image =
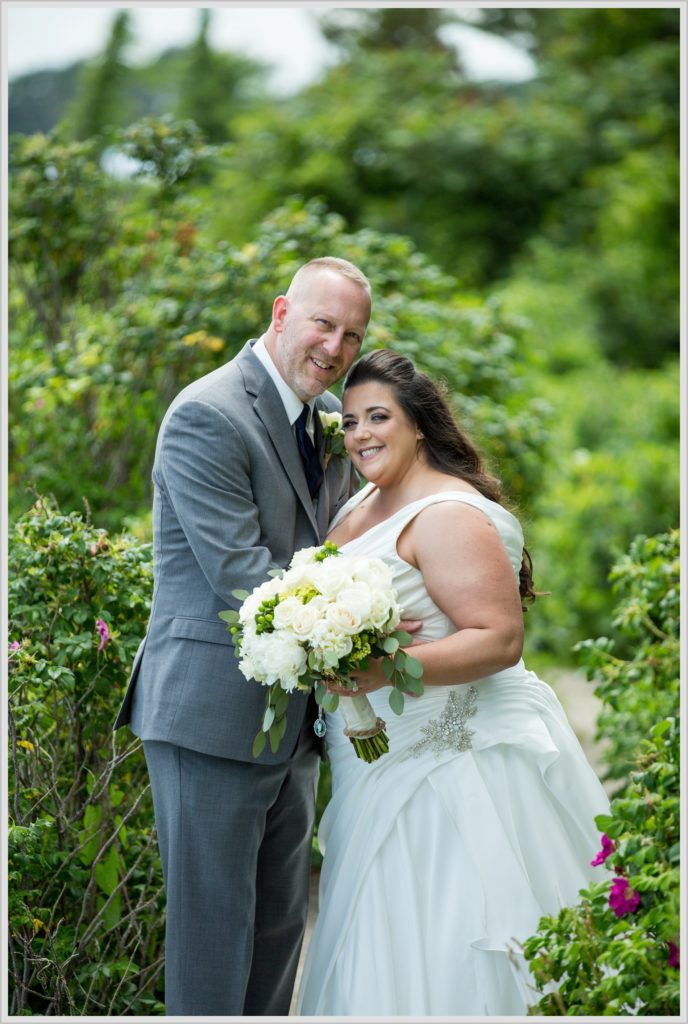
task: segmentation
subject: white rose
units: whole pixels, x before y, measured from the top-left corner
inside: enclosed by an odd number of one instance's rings
[[[338,556],[330,556],[314,566],[310,575],[313,585],[324,595],[329,598],[336,598],[342,587],[351,580],[350,567],[347,562],[346,558]]]
[[[290,627],[294,618],[300,611],[303,607],[302,603],[297,597],[291,596],[279,602],[275,608],[273,614],[273,625],[276,630],[283,630]]]
[[[337,603],[349,609],[353,614],[357,615],[360,623],[364,626],[368,624],[370,617],[372,598],[372,594],[370,589],[366,583],[362,582],[350,583],[342,588],[337,596]]]
[[[374,591],[380,590],[393,591],[392,581],[393,577],[390,567],[380,559],[357,556],[352,559],[352,578],[356,581],[364,582]]]
[[[307,548],[301,549],[294,554],[289,566],[289,568],[301,567],[315,564],[315,557],[321,549],[320,547],[311,547]]]
[[[320,609],[311,602],[307,604],[301,605],[299,610],[295,612],[289,627],[292,634],[300,641],[305,641],[309,639],[315,624],[321,615]]]
[[[353,646],[351,637],[335,630],[330,622],[325,619],[320,618],[315,625],[310,640],[312,646],[316,654],[322,655],[326,653],[332,653],[339,659],[347,656],[351,651]]]
[[[389,596],[383,592],[376,592],[373,596],[370,613],[370,620],[373,626],[377,630],[382,630],[387,624],[391,616],[393,622],[393,613],[396,609],[390,602]]]
[[[335,633],[347,636],[352,636],[358,633],[361,629],[361,617],[355,609],[345,604],[335,602],[329,604],[325,612],[325,621]]]
[[[329,413],[322,411],[319,414],[323,428],[334,426],[341,430],[342,414],[336,411]]]

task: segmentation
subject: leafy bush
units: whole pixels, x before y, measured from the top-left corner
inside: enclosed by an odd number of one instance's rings
[[[597,681],[596,694],[604,704],[598,720],[597,738],[607,740],[605,759],[609,766],[609,777],[624,779],[633,764],[636,751],[655,723],[676,714],[679,698],[680,547],[678,529],[669,533],[649,538],[641,536],[634,540],[628,553],[613,567],[610,577],[618,601],[611,624],[628,640],[626,646],[632,653],[628,659],[619,656],[615,642],[607,637],[584,641],[576,646],[586,664],[588,677]]]
[[[152,577],[150,548],[125,535],[115,538],[92,525],[88,515],[63,515],[53,503],[40,498],[13,528],[9,540],[9,718],[10,730],[9,923],[10,1013],[21,1015],[162,1013],[159,978],[162,968],[162,884],[146,770],[139,742],[111,732],[115,714],[148,613]]]
[[[614,778],[626,771],[634,755],[628,783],[612,802],[609,815],[598,816],[595,821],[603,834],[600,854],[595,858],[604,877],[580,893],[581,902],[541,921],[537,934],[525,941],[524,950],[539,987],[547,992],[529,1013],[560,1015],[674,1015],[679,1013],[680,834],[679,625],[679,537],[677,531],[661,536],[635,539],[628,555],[612,571],[616,593],[622,596],[613,623],[635,641],[635,652],[628,660],[616,656],[613,642],[605,637],[579,645],[591,676],[600,681],[596,692],[605,704],[598,731],[611,741],[606,754]]]
[[[606,582],[612,563],[623,555],[637,533],[650,535],[668,530],[677,522],[679,511],[679,369],[671,362],[659,371],[619,371],[600,363],[589,371],[579,371],[543,385],[543,394],[555,411],[545,487],[532,508],[535,519],[529,538],[538,585],[552,595],[536,604],[529,621],[529,643],[534,650],[567,652],[580,637],[594,635],[613,614],[613,596]],[[629,650],[634,638],[618,637],[624,654]]]
[[[189,162],[200,172],[206,153],[191,125],[149,119],[125,133],[132,152],[145,163],[148,179],[127,187],[113,183],[107,192],[115,224],[106,246],[86,252],[77,291],[61,299],[57,333],[50,344],[33,308],[49,284],[37,278],[28,288],[38,256],[21,241],[29,231],[35,208],[22,176],[13,185],[14,244],[10,288],[11,334],[10,387],[12,513],[24,512],[26,486],[54,495],[64,507],[78,507],[88,480],[87,498],[102,524],[111,529],[136,521],[150,506],[150,475],[157,429],[169,401],[184,385],[230,358],[268,323],[274,295],[286,287],[299,264],[315,256],[336,253],[355,261],[371,276],[376,304],[368,344],[393,346],[415,358],[422,368],[446,381],[452,395],[461,397],[460,410],[504,471],[507,486],[517,500],[526,500],[539,485],[546,430],[545,407],[526,398],[516,367],[520,328],[494,304],[459,297],[457,282],[428,261],[407,239],[366,230],[348,234],[343,219],[315,201],[290,200],[263,220],[250,243],[239,247],[207,237],[214,210],[179,177]],[[32,149],[30,139],[17,144],[16,162],[24,175],[39,175],[55,146],[66,162],[65,146],[57,136]],[[78,239],[68,221],[63,244],[77,246]],[[54,182],[61,195],[61,177]]]

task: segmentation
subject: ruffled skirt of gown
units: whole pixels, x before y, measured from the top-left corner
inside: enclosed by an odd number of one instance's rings
[[[319,842],[324,854],[317,921],[312,936],[298,998],[298,1013],[317,1016],[522,1016],[538,998],[519,945],[537,930],[539,918],[577,900],[578,890],[603,875],[589,864],[600,844],[593,816],[608,811],[608,800],[551,688],[521,664],[469,686],[428,687],[420,699],[407,699],[403,715],[397,718],[388,707],[388,689],[378,691],[370,698],[387,724],[391,752],[370,766],[356,758],[339,713],[328,716],[328,743],[333,772],[333,795],[319,826]]]

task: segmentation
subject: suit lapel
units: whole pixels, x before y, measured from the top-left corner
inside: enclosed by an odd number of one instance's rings
[[[329,524],[330,509],[328,475],[325,470],[318,497],[316,513],[319,537],[324,538]],[[314,407],[314,439],[315,447],[322,465],[325,466],[325,438],[319,414],[324,407],[317,398]]]
[[[264,367],[251,351],[252,342],[248,342],[236,358],[240,365],[247,393],[255,396],[254,411],[264,425],[278,458],[294,489],[315,531],[320,536],[318,522],[312,500],[309,493],[304,471],[294,435],[278,392]]]

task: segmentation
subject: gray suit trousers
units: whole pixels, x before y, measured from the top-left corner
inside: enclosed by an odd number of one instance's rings
[[[315,814],[315,798],[320,760],[310,722],[302,730],[293,757],[277,765],[251,763],[213,756],[161,741],[143,741],[151,784],[167,900],[165,993],[167,1015],[250,1015],[287,1016],[307,917],[311,846]]]

